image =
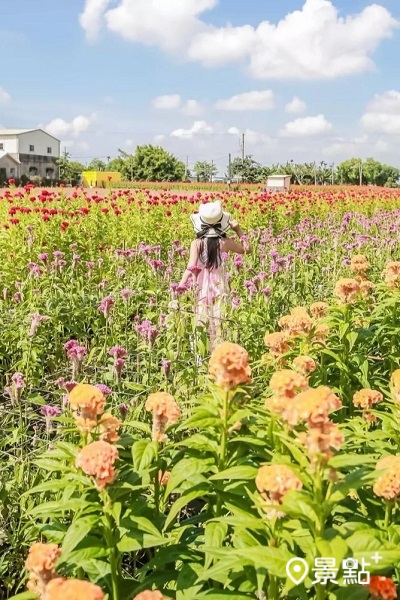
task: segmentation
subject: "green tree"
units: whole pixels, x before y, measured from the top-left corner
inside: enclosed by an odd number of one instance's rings
[[[129,178],[140,181],[179,181],[183,180],[186,169],[185,164],[173,155],[161,147],[150,145],[143,145],[137,147],[135,152],[132,157],[127,157],[125,161],[125,168],[130,169]]]
[[[70,153],[66,153],[56,161],[59,167],[60,173],[60,179],[65,182],[73,184],[78,184],[81,178],[81,173],[87,169],[83,164],[76,161],[70,161]]]
[[[251,156],[246,156],[243,161],[240,157],[234,159],[231,164],[231,170],[230,168],[232,178],[237,178],[241,181],[248,183],[256,183],[261,182],[265,180],[266,172],[266,167],[262,167],[260,163],[256,162]]]
[[[358,184],[394,187],[398,186],[400,175],[399,169],[379,162],[372,158],[368,158],[364,161],[358,158],[353,158],[342,162],[338,167],[338,179],[340,183],[356,185]]]
[[[210,182],[217,173],[217,168],[212,162],[202,161],[197,161],[194,166],[194,172],[196,176],[198,181],[203,182]]]
[[[102,172],[106,171],[107,166],[105,162],[98,158],[94,158],[88,165],[86,169],[89,171],[93,171]]]

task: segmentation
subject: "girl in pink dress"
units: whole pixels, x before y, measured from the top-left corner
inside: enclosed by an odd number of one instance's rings
[[[223,317],[223,305],[226,301],[229,290],[225,272],[224,264],[221,258],[221,252],[229,253],[244,254],[245,250],[242,244],[235,241],[226,235],[229,230],[234,230],[240,239],[243,233],[238,223],[232,219],[230,214],[223,211],[220,201],[218,201],[213,203],[201,204],[198,213],[191,216],[196,235],[196,239],[191,244],[189,261],[179,285],[183,287],[191,276],[196,277],[196,304],[195,309],[196,325],[208,326],[210,342],[212,349],[219,341],[221,324]]]

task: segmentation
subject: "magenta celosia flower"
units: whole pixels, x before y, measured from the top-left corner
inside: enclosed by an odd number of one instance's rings
[[[109,355],[115,358],[126,358],[128,354],[127,350],[124,348],[120,346],[113,346],[109,351]]]
[[[62,411],[61,410],[60,408],[48,405],[46,405],[41,407],[40,411],[43,416],[48,417],[52,417],[60,415]]]
[[[13,296],[13,301],[17,303],[21,302],[22,298],[22,296],[20,292],[16,292]]]
[[[49,318],[50,317],[41,315],[38,313],[30,313],[29,316],[31,319],[31,325],[29,333],[29,336],[32,337],[36,334],[38,328],[41,323],[49,320]]]
[[[57,384],[58,389],[65,389],[65,378],[63,377],[59,377],[55,382],[56,386]]]
[[[129,299],[133,294],[133,291],[129,289],[124,289],[120,291],[120,293],[122,297],[124,302],[127,303]]]
[[[124,420],[130,409],[130,407],[129,405],[125,403],[121,403],[117,408],[118,408],[121,418]]]
[[[48,253],[41,253],[38,255],[38,259],[43,262],[47,262],[48,258]]]
[[[98,388],[103,394],[106,397],[112,393],[112,391],[109,387],[104,384],[95,384],[95,386],[94,387]]]
[[[71,392],[78,383],[75,381],[66,381],[64,387],[65,390],[69,393]]]
[[[190,267],[188,267],[188,270],[196,277],[198,276],[203,269],[200,265],[194,265]]]
[[[38,278],[43,274],[43,270],[41,269],[37,263],[32,263],[32,262],[28,264],[28,268],[30,272],[30,275],[34,278]]]
[[[67,358],[71,361],[72,367],[72,379],[75,380],[78,376],[82,367],[83,359],[87,352],[85,347],[79,345],[75,345],[70,347],[70,348],[67,352]]]
[[[98,307],[98,310],[103,313],[104,317],[107,319],[109,318],[111,310],[113,307],[115,303],[114,299],[112,296],[108,296],[104,298],[103,298]]]
[[[17,372],[13,375],[11,379],[12,383],[11,386],[7,386],[4,391],[10,397],[13,407],[17,407],[20,403],[22,394],[22,390],[25,386],[25,384],[22,373]]]
[[[64,253],[58,250],[57,250],[53,252],[53,256],[56,258],[60,258],[64,256]]]
[[[161,362],[161,366],[166,378],[168,378],[170,371],[171,364],[171,360],[167,359],[163,359]]]
[[[67,352],[73,347],[77,345],[79,345],[79,343],[77,340],[71,339],[66,343],[64,344],[64,348]]]
[[[167,317],[167,314],[165,313],[161,313],[159,316],[159,322],[158,320],[159,327],[163,327],[165,325],[165,321]]]

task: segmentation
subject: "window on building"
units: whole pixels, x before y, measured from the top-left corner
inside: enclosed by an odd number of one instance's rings
[[[50,154],[52,153],[52,148],[51,147],[47,147],[47,153]]]
[[[4,150],[4,143],[0,143],[0,150]]]
[[[10,175],[13,176],[15,175],[15,168],[10,168]]]
[[[33,152],[34,150],[34,145],[30,145],[29,148],[30,152]]]

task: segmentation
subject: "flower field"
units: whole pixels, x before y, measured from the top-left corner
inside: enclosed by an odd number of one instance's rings
[[[214,600],[250,598],[261,600],[393,600],[400,596],[400,329],[400,191],[380,188],[295,188],[286,195],[269,195],[253,189],[182,192],[164,189],[109,190],[100,197],[91,190],[39,190],[29,186],[0,191],[0,308],[3,328],[0,340],[0,427],[0,599],[85,600]],[[220,199],[246,232],[247,254],[223,257],[231,290],[222,332],[225,341],[211,353],[205,330],[195,327],[193,308],[195,281],[182,288],[177,283],[186,267],[192,232],[189,216],[201,202]],[[304,577],[291,577],[287,564],[302,558]]]

